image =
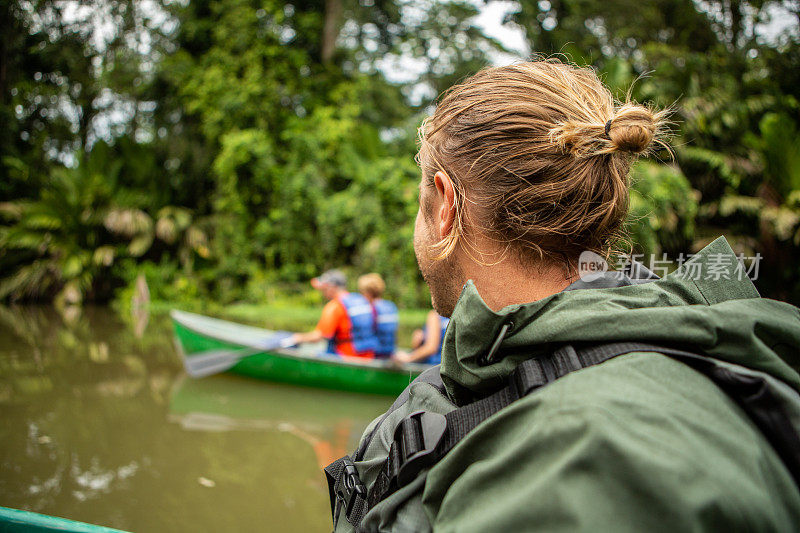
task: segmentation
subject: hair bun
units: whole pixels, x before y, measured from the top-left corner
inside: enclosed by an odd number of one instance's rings
[[[559,122],[549,130],[549,138],[564,153],[580,159],[617,153],[640,154],[645,153],[655,143],[667,147],[661,139],[666,115],[665,111],[654,112],[647,107],[631,102],[623,104],[614,111],[613,104],[607,106],[604,110],[601,105],[587,111],[582,115]],[[607,119],[610,114],[613,118]]]
[[[626,103],[620,107],[613,118],[606,126],[607,135],[615,150],[620,152],[639,153],[646,151],[650,146],[656,136],[657,126],[657,120],[652,111],[645,107],[636,104]]]

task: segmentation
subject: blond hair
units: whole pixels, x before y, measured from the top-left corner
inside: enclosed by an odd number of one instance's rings
[[[383,294],[385,290],[385,282],[379,274],[375,273],[370,273],[361,276],[358,278],[357,285],[359,292],[373,298],[380,298]]]
[[[621,235],[628,208],[628,174],[632,158],[646,152],[655,144],[666,146],[661,140],[666,114],[632,102],[618,103],[593,70],[550,59],[484,69],[443,94],[435,112],[421,126],[418,159],[426,183],[430,186],[437,171],[444,171],[454,184],[456,217],[451,232],[435,246],[441,259],[448,256],[459,242],[464,246],[466,201],[473,206],[479,227],[525,257],[573,259],[586,249],[607,256]]]

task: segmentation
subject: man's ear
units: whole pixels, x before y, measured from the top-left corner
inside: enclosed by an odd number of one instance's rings
[[[440,170],[434,176],[434,184],[436,191],[438,208],[435,213],[437,226],[439,231],[439,238],[441,239],[450,234],[455,222],[456,214],[456,200],[455,189],[451,180],[445,172]]]

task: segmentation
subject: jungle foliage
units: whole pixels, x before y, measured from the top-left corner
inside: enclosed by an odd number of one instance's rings
[[[416,128],[439,92],[509,51],[475,25],[480,1],[339,0],[280,2],[273,0],[201,0],[189,2],[112,0],[78,1],[28,0],[0,4],[0,300],[53,299],[68,303],[128,296],[138,274],[145,273],[154,300],[259,301],[306,290],[307,280],[322,269],[343,265],[353,274],[376,270],[387,278],[391,296],[406,305],[427,305],[427,292],[418,274],[411,244],[418,172],[414,162]],[[634,167],[630,234],[636,251],[676,256],[696,249],[722,233],[746,256],[762,255],[758,285],[765,295],[800,303],[800,7],[796,1],[672,0],[545,0],[516,2],[505,23],[522,30],[533,53],[561,53],[577,63],[595,66],[622,100],[631,86],[634,99],[674,109],[673,156],[665,151]]]

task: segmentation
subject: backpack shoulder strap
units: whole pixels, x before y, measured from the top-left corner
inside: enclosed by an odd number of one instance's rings
[[[418,383],[427,383],[431,385],[443,394],[446,394],[440,373],[440,366],[437,365],[425,370],[408,385],[397,398],[368,435],[362,440],[353,457],[355,462],[363,460],[366,450],[377,432],[388,416],[407,402],[409,398],[411,387]]]
[[[395,429],[393,443],[371,490],[367,494],[362,484],[352,476],[343,475],[352,461],[348,455],[326,467],[335,522],[338,514],[339,504],[343,505],[345,517],[353,525],[357,527],[369,509],[411,481],[423,469],[436,463],[481,422],[508,405],[539,387],[568,373],[588,365],[581,362],[575,350],[570,346],[565,346],[546,357],[526,360],[517,367],[510,378],[507,386],[487,397],[454,410],[446,415],[424,411],[417,411],[402,419]],[[358,487],[348,491],[349,486]]]
[[[523,361],[510,375],[506,386],[489,396],[456,409],[445,415],[424,411],[413,412],[395,427],[393,443],[376,481],[368,494],[361,484],[360,490],[347,492],[338,496],[346,503],[344,516],[356,527],[370,509],[416,477],[420,471],[435,464],[480,423],[510,404],[571,372],[607,361],[618,356],[634,352],[654,352],[677,359],[705,375],[724,391],[744,410],[773,446],[798,485],[800,485],[800,440],[798,423],[800,410],[800,393],[766,374],[680,349],[637,342],[620,342],[591,346],[564,346],[546,356]]]
[[[366,450],[387,418],[408,401],[411,387],[418,383],[426,383],[434,387],[441,393],[446,395],[445,388],[440,375],[440,366],[436,365],[425,370],[408,385],[379,420],[368,435],[362,439],[352,458],[348,455],[338,459],[324,468],[328,485],[332,513],[335,525],[338,514],[339,505],[344,504],[346,515],[351,523],[357,525],[367,510],[366,505],[367,493],[354,466],[354,462],[363,460]]]

